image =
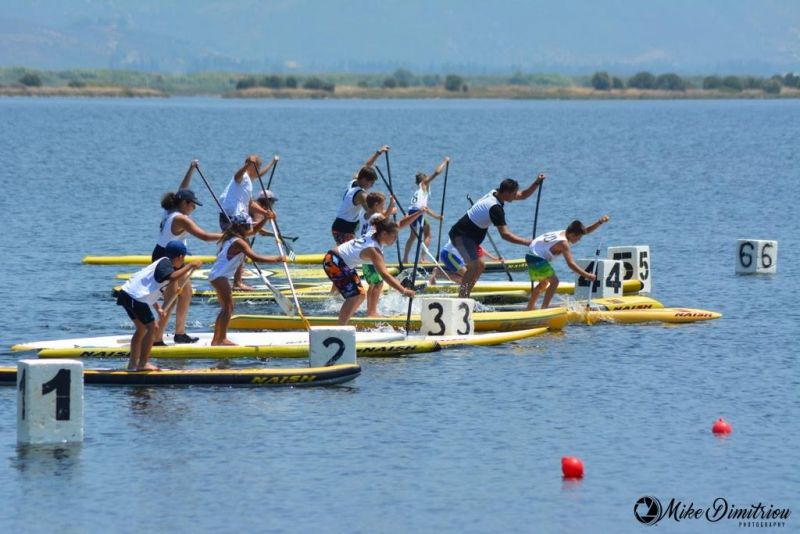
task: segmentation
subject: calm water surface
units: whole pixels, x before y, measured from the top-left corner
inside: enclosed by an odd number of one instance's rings
[[[402,200],[410,199],[416,170],[430,172],[444,154],[452,157],[445,214],[451,223],[464,212],[466,192],[477,198],[508,175],[528,184],[539,170],[547,172],[538,227],[543,231],[563,228],[573,217],[589,221],[607,212],[612,222],[576,246],[577,257],[591,256],[596,245],[650,245],[655,296],[666,304],[722,311],[724,319],[706,324],[570,327],[563,333],[499,348],[461,350],[396,360],[362,360],[363,376],[345,387],[304,390],[205,388],[142,389],[86,387],[86,442],[70,448],[17,449],[14,388],[0,388],[0,524],[4,532],[279,531],[640,532],[631,509],[641,495],[675,498],[704,507],[720,496],[741,507],[760,502],[794,510],[784,530],[799,529],[800,383],[795,345],[798,333],[798,132],[800,101],[631,102],[237,101],[210,99],[128,100],[0,99],[0,175],[4,263],[0,320],[0,364],[13,365],[18,357],[7,346],[25,340],[108,334],[130,328],[126,317],[108,296],[116,273],[129,268],[81,266],[82,255],[150,253],[156,236],[160,195],[177,186],[190,160],[196,157],[219,193],[248,152],[282,155],[274,184],[283,231],[302,235],[296,249],[315,253],[330,247],[329,227],[348,177],[381,143],[391,144],[392,173]],[[778,275],[766,277],[734,276],[734,240],[744,237],[779,240]],[[663,532],[742,531],[735,522],[661,522]],[[508,207],[509,226],[519,234],[530,233],[534,199]],[[561,481],[560,457],[581,456],[588,474],[579,484]],[[205,203],[194,215],[203,228],[214,228],[217,215],[199,177],[193,186]],[[191,329],[205,329],[216,313],[216,306],[197,303],[190,310]],[[723,441],[710,435],[710,424],[722,415],[732,422],[735,434]],[[443,183],[436,181],[430,205],[438,210]],[[213,245],[192,241],[192,252],[214,253]],[[525,249],[502,243],[505,256],[520,257]],[[238,311],[274,311],[242,303]],[[557,267],[564,279],[572,278],[562,261]]]

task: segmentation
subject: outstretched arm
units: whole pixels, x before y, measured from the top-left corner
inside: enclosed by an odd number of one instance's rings
[[[399,228],[403,228],[409,225],[424,214],[424,211],[416,211],[415,213],[409,214],[405,216],[397,223]]]
[[[184,177],[179,186],[179,189],[184,189],[189,188],[192,176],[195,169],[197,169],[199,162],[197,159],[192,160],[188,169]]]
[[[498,231],[503,239],[509,242],[516,244],[528,246],[531,242],[531,239],[518,236],[514,234],[509,230],[507,226],[503,225],[497,227]]]
[[[607,215],[603,215],[594,223],[588,227],[586,229],[586,233],[588,234],[593,232],[603,224],[609,221],[609,217]]]
[[[411,297],[415,296],[415,291],[406,288],[393,276],[388,272],[382,255],[375,248],[368,248],[361,253],[362,260],[363,259],[371,262],[384,281],[390,286],[404,295],[404,296]]]
[[[449,157],[445,157],[443,160],[436,168],[423,182],[427,186],[439,175],[442,173],[450,159]]]
[[[444,217],[441,215],[435,212],[428,207],[424,208],[425,213],[429,214],[432,217],[437,220],[442,221]]]
[[[563,255],[568,266],[572,271],[584,278],[588,280],[592,281],[596,280],[596,276],[581,268],[575,261],[572,255],[571,250],[568,246],[563,251]]]
[[[288,261],[287,256],[270,256],[257,254],[244,239],[239,239],[230,247],[232,248],[236,247],[238,250],[234,249],[233,253],[243,252],[247,257],[256,262],[273,263],[279,263]]]
[[[516,200],[522,200],[526,199],[532,195],[538,188],[545,179],[544,173],[540,173],[531,185],[526,189],[522,191],[518,191],[516,195]]]
[[[373,165],[382,154],[389,151],[390,147],[387,145],[383,145],[374,153],[367,159],[363,165],[365,167],[369,167]]]
[[[219,240],[223,234],[219,233],[211,233],[204,230],[195,222],[190,218],[184,215],[176,217],[173,223],[173,234],[179,234],[183,231],[186,231],[195,237],[204,241],[210,242]],[[174,231],[176,223],[179,223],[178,231]]]
[[[261,169],[258,173],[258,177],[262,177],[263,176],[270,171],[273,166],[279,161],[280,157],[277,155],[275,155],[266,166]]]

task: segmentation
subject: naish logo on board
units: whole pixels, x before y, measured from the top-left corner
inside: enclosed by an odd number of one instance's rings
[[[712,317],[712,313],[694,312],[679,312],[675,314],[675,317],[693,317],[697,318],[706,317]]]
[[[312,382],[316,380],[316,375],[291,375],[287,376],[265,377],[255,376],[251,382],[253,384],[276,384],[293,383]]]
[[[776,507],[772,504],[766,505],[760,502],[746,506],[739,506],[729,503],[724,497],[718,497],[707,507],[697,507],[694,502],[685,503],[674,498],[670,500],[668,505],[664,507],[659,499],[653,496],[642,496],[636,502],[633,509],[635,519],[645,525],[650,526],[658,524],[662,519],[671,519],[676,522],[687,520],[705,520],[712,523],[716,523],[725,520],[732,520],[737,521],[739,527],[752,528],[767,528],[784,527],[786,521],[791,514],[791,509]]]

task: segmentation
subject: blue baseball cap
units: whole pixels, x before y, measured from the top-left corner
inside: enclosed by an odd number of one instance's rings
[[[168,242],[165,248],[165,252],[167,257],[171,259],[181,256],[185,256],[187,254],[187,250],[185,245],[182,241],[173,240]]]
[[[180,189],[176,192],[175,197],[176,199],[186,201],[192,202],[198,206],[202,206],[202,203],[198,201],[196,194],[190,189]]]
[[[252,226],[253,222],[252,218],[247,214],[238,214],[231,217],[230,220],[233,225],[245,226],[244,225]]]

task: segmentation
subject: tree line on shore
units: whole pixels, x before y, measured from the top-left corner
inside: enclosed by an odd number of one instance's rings
[[[473,88],[477,90],[494,87],[524,86],[539,90],[590,87],[599,92],[630,89],[645,91],[685,92],[689,90],[703,90],[732,94],[755,90],[774,95],[780,94],[783,88],[800,89],[800,76],[792,73],[765,78],[753,76],[716,75],[683,77],[675,73],[655,74],[648,72],[640,72],[626,79],[601,70],[590,76],[571,77],[559,74],[524,73],[518,72],[509,77],[496,75],[466,76],[455,74],[416,74],[403,67],[390,74],[372,74],[338,73],[321,76],[312,74],[250,74],[225,72],[169,73],[82,69],[67,71],[39,71],[17,67],[0,69],[0,83],[34,88],[43,87],[117,87],[123,89],[151,89],[167,94],[230,94],[256,88],[289,91],[300,89],[334,93],[338,85],[378,91],[383,94],[390,94],[397,89],[418,88],[424,90],[443,90],[453,93],[469,94]]]
[[[725,76],[711,75],[703,77],[698,87],[689,80],[674,73],[668,73],[657,75],[644,71],[636,74],[625,81],[604,71],[594,72],[591,78],[591,85],[593,89],[600,91],[620,90],[626,89],[676,91],[685,91],[689,89],[715,90],[734,93],[750,90],[760,90],[769,94],[779,94],[783,87],[800,89],[800,76],[793,73],[788,73],[784,75],[777,74],[767,78],[752,76],[741,76],[729,75]]]

